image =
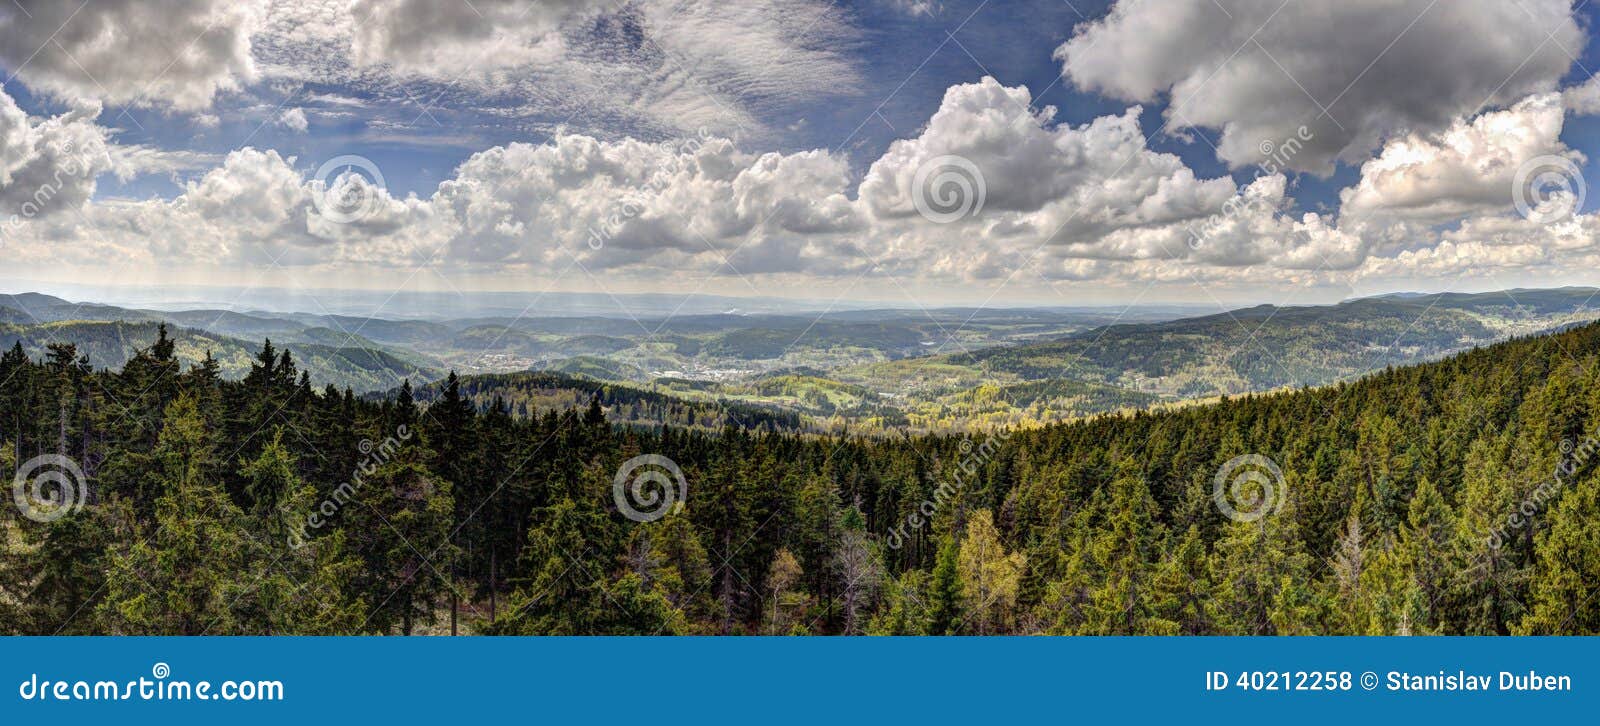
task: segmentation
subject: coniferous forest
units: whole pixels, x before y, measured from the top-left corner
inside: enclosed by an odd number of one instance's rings
[[[1151,412],[1115,414],[1035,428],[946,435],[822,435],[729,424],[718,431],[608,424],[604,401],[515,415],[503,401],[473,399],[454,374],[425,406],[406,385],[379,401],[312,386],[291,355],[266,344],[242,380],[223,380],[213,360],[181,367],[165,334],[118,370],[97,370],[67,344],[34,361],[17,346],[0,359],[0,464],[19,471],[18,504],[1,514],[0,629],[15,634],[1591,634],[1600,632],[1600,482],[1592,461],[1600,415],[1600,324],[1519,339],[1341,384]],[[687,484],[665,516],[643,521],[624,512],[618,467],[644,454],[667,458]],[[39,456],[72,463],[65,475],[22,481]]]

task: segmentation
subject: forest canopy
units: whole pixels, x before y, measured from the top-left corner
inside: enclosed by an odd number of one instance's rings
[[[1600,632],[1600,553],[1592,537],[1600,503],[1592,459],[1600,407],[1600,325],[1516,340],[1334,386],[1236,398],[1166,411],[1117,414],[1024,430],[996,429],[959,435],[818,435],[718,418],[720,430],[608,422],[608,406],[677,406],[664,398],[572,401],[561,411],[511,404],[454,373],[420,404],[408,383],[377,401],[330,387],[317,391],[291,355],[266,343],[242,380],[224,380],[213,360],[182,367],[165,332],[118,370],[96,370],[69,344],[32,361],[19,345],[0,357],[0,464],[18,472],[17,504],[0,514],[0,629],[13,634],[861,634],[1563,634]],[[643,517],[622,505],[620,469],[644,454],[665,458],[685,484],[672,506]]]

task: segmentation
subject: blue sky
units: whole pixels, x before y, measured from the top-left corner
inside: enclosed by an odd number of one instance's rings
[[[1073,2],[942,2],[937,11],[913,15],[884,2],[839,3],[849,8],[861,35],[842,45],[861,73],[861,87],[842,93],[825,93],[791,102],[761,104],[760,117],[769,130],[748,129],[759,148],[786,151],[826,148],[846,153],[861,172],[895,139],[912,135],[937,109],[946,88],[992,75],[1008,85],[1024,85],[1041,92],[1037,102],[1059,106],[1059,119],[1078,124],[1122,109],[1128,104],[1077,91],[1060,80],[1060,67],[1050,56],[1082,18],[1102,15],[1108,3],[1079,0]],[[402,91],[336,84],[309,83],[279,86],[262,84],[237,97],[221,99],[213,113],[220,122],[215,128],[156,108],[107,107],[104,120],[119,129],[118,142],[222,154],[244,145],[277,149],[313,168],[311,161],[351,152],[379,162],[389,188],[398,193],[430,193],[466,156],[491,146],[518,141],[544,141],[549,125],[563,123],[574,132],[610,137],[629,136],[655,140],[671,137],[661,130],[619,120],[555,110],[507,119],[460,102],[449,83],[417,83]],[[101,193],[126,196],[173,195],[180,189],[170,178],[157,176],[106,185]],[[262,108],[305,108],[313,128],[305,134],[264,122]],[[65,105],[35,98],[16,82],[12,96],[32,114],[60,113]],[[1182,154],[1192,153],[1191,144],[1163,138],[1163,149]],[[1224,170],[1209,154],[1193,153],[1194,163],[1210,163],[1213,173]],[[320,114],[317,110],[354,112],[349,118]],[[365,105],[355,109],[332,98],[353,100]],[[372,122],[395,124],[396,128],[373,129]]]
[[[196,2],[162,16],[134,2],[91,0],[83,5],[19,2],[0,28],[4,93],[20,112],[0,198],[19,211],[66,161],[44,152],[69,138],[91,146],[90,174],[5,230],[18,260],[57,260],[40,274],[154,285],[166,280],[486,289],[661,290],[885,297],[912,303],[1170,300],[1309,301],[1400,289],[1470,289],[1584,282],[1595,243],[1585,179],[1600,171],[1600,99],[1592,6],[1560,0],[1350,3],[1202,0],[979,2],[892,0],[708,3],[695,0],[433,3],[410,0]],[[931,165],[955,159],[983,178],[983,200],[952,221],[918,208]],[[1571,207],[1552,214],[1519,206],[1513,183],[1536,179],[1535,205]],[[361,203],[354,220],[319,205],[335,191]],[[1268,170],[1253,148],[1297,148]],[[330,158],[365,160],[318,178]],[[1290,139],[1308,127],[1304,152]]]

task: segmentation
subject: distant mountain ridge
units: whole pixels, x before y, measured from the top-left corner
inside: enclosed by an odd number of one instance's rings
[[[856,424],[924,430],[1024,424],[1231,394],[1328,384],[1392,366],[1426,361],[1514,336],[1561,329],[1600,317],[1591,306],[1600,289],[1576,287],[1544,290],[1515,289],[1490,293],[1401,293],[1354,299],[1331,305],[1257,306],[1176,319],[1169,308],[1138,309],[1127,313],[1094,308],[942,309],[924,310],[856,309],[817,315],[715,312],[642,319],[544,314],[408,320],[311,313],[271,313],[208,309],[163,311],[74,302],[35,292],[0,295],[0,344],[21,343],[30,355],[40,356],[51,342],[72,342],[98,367],[115,368],[154,339],[158,323],[171,326],[181,360],[191,365],[212,350],[227,377],[242,375],[266,338],[291,351],[316,383],[367,392],[389,391],[407,378],[420,386],[454,369],[466,377],[533,371],[672,395],[697,405],[738,404],[803,417],[828,430]]]
[[[175,325],[168,328],[175,347],[175,356],[186,368],[198,364],[209,352],[218,362],[221,374],[228,379],[244,377],[266,338],[291,353],[300,368],[308,373],[313,384],[362,391],[386,389],[409,377],[423,381],[441,378],[445,372],[424,356],[409,352],[396,353],[371,345],[306,342],[307,336],[252,336],[251,341]],[[18,344],[30,358],[42,359],[51,344],[71,344],[97,369],[119,369],[140,350],[149,348],[156,341],[161,321],[141,319],[134,315],[132,320],[59,320],[45,323],[19,324],[13,308],[0,307],[0,348],[8,349]]]
[[[983,366],[987,370],[1013,373],[1025,380],[1072,375],[1174,396],[1188,397],[1326,384],[1390,366],[1424,361],[1520,335],[1542,332],[1600,317],[1593,305],[1600,288],[1564,288],[1550,290],[1515,290],[1491,293],[1449,293],[1360,298],[1329,306],[1259,306],[1210,315],[1155,323],[1111,325],[1074,334],[1058,341],[948,356],[949,363]]]

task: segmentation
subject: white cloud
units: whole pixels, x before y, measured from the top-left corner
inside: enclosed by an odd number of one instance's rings
[[[1568,0],[1460,0],[1434,3],[1428,0],[1350,0],[1336,3],[1264,2],[1260,0],[1123,0],[1103,19],[1082,25],[1056,52],[1067,78],[1082,88],[1144,103],[1170,96],[1169,119],[1173,128],[1204,127],[1221,131],[1220,157],[1236,167],[1261,163],[1260,144],[1290,138],[1301,125],[1314,132],[1304,151],[1289,161],[1293,169],[1328,172],[1335,158],[1358,163],[1392,133],[1440,131],[1484,105],[1505,105],[1533,93],[1551,91],[1573,61],[1562,48],[1583,48],[1584,34]]]
[[[1558,224],[1539,224],[1514,216],[1485,217],[1466,220],[1456,229],[1443,234],[1425,244],[1387,256],[1376,256],[1368,259],[1359,272],[1362,278],[1401,284],[1408,280],[1481,280],[1504,276],[1520,279],[1528,275],[1550,277],[1573,270],[1592,269],[1600,260],[1600,217],[1593,215],[1577,215]]]
[[[102,0],[86,3],[56,2],[52,0],[21,0],[0,5],[0,61],[30,87],[70,101],[92,99],[106,103],[193,111],[208,108],[218,94],[236,90],[256,77],[249,40],[265,4],[258,0],[205,0],[177,3],[152,3],[135,0]]]
[[[1452,274],[1482,258],[1484,269],[1543,270],[1557,264],[1595,261],[1596,218],[1587,215],[1540,226],[1508,214],[1508,170],[1530,155],[1560,151],[1561,103],[1555,94],[1538,95],[1434,133],[1399,136],[1366,166],[1339,216],[1294,212],[1289,179],[1266,173],[1239,187],[1230,177],[1204,178],[1178,158],[1146,146],[1137,107],[1075,126],[1056,122],[1054,108],[1033,108],[1030,91],[988,80],[949,88],[939,108],[916,136],[895,142],[857,181],[844,157],[825,150],[754,153],[710,131],[659,143],[559,133],[546,144],[508,143],[469,156],[431,194],[396,197],[357,173],[311,178],[322,160],[299,160],[270,150],[238,149],[169,200],[107,200],[83,206],[83,213],[35,220],[7,243],[23,259],[250,268],[265,265],[316,271],[403,269],[426,262],[462,272],[552,274],[576,262],[591,274],[654,280],[794,276],[810,280],[847,279],[862,274],[949,285],[1006,279],[1019,271],[1025,280],[1297,286]],[[916,206],[918,171],[950,157],[964,160],[983,177],[985,203],[949,223],[937,223]],[[32,122],[18,112],[0,116],[0,169],[28,169],[29,151],[63,127],[97,138],[104,131],[79,117]],[[106,168],[155,170],[192,162],[116,147]],[[1435,224],[1462,216],[1467,219],[1452,229]]]
[[[100,111],[94,106],[50,118],[34,119],[27,116],[9,95],[0,91],[0,218],[7,220],[3,233],[13,233],[14,222],[55,216],[80,207],[93,195],[97,176],[111,167],[104,130],[92,122]]]
[[[279,114],[275,122],[278,126],[302,133],[306,132],[308,128],[308,122],[306,114],[302,108],[296,107],[284,111]]]
[[[1379,155],[1362,164],[1359,183],[1341,192],[1342,214],[1348,217],[1375,216],[1424,223],[1448,222],[1469,215],[1502,213],[1513,208],[1513,184],[1519,167],[1540,156],[1567,156],[1581,162],[1583,156],[1568,149],[1560,140],[1564,117],[1561,94],[1549,93],[1530,97],[1504,110],[1489,112],[1470,120],[1459,120],[1441,132],[1430,134],[1409,134],[1389,140]]]
[[[563,0],[548,2],[523,2],[519,0],[479,0],[473,3],[435,2],[428,0],[356,0],[349,9],[356,20],[352,42],[352,56],[356,63],[364,65],[384,64],[415,73],[460,75],[553,60],[562,54],[560,26],[582,13],[605,10],[610,3]]]
[[[846,162],[824,152],[752,156],[739,151],[729,140],[715,137],[692,138],[675,144],[647,144],[632,140],[610,143],[583,136],[560,136],[547,145],[511,144],[472,156],[431,200],[436,212],[453,220],[449,257],[470,262],[557,264],[575,255],[589,269],[676,264],[713,269],[744,243],[783,239],[803,244],[806,237],[850,230],[859,222],[843,192],[849,179]]]
[[[884,0],[888,6],[912,16],[931,16],[939,13],[942,9],[942,4],[934,0]]]
[[[173,176],[186,172],[209,168],[219,163],[223,157],[215,154],[184,150],[166,150],[143,144],[124,145],[120,144],[110,144],[107,149],[110,159],[110,171],[124,181],[148,174]]]
[[[1600,77],[1591,77],[1582,83],[1565,89],[1562,93],[1562,101],[1565,108],[1578,115],[1593,115],[1600,114]]]
[[[1007,88],[988,77],[978,83],[952,87],[920,136],[895,142],[869,169],[860,187],[860,200],[881,223],[874,231],[899,235],[903,245],[936,256],[955,254],[958,246],[984,246],[977,259],[957,264],[939,260],[934,265],[1007,274],[1043,245],[1059,259],[1127,260],[1189,257],[1191,228],[1223,222],[1234,238],[1215,240],[1199,254],[1216,264],[1252,264],[1267,259],[1263,243],[1278,249],[1279,243],[1253,233],[1281,233],[1222,213],[1242,193],[1229,178],[1201,179],[1176,156],[1149,150],[1139,124],[1140,109],[1135,107],[1120,115],[1101,117],[1080,127],[1053,124],[1054,108],[1033,109],[1027,88]],[[950,157],[966,160],[981,174],[984,192],[982,210],[953,225],[929,224],[917,211],[918,194],[927,198],[939,191],[916,183],[933,179],[926,170]],[[1268,223],[1284,203],[1284,178],[1276,175],[1252,188],[1248,204]]]
[[[579,1],[442,3],[419,0],[361,0],[347,7],[276,0],[256,44],[259,63],[273,77],[347,86],[397,100],[419,114],[467,106],[484,115],[562,120],[579,116],[598,127],[633,129],[666,135],[709,129],[725,134],[751,134],[764,129],[758,119],[764,109],[856,92],[863,84],[861,70],[847,51],[859,36],[847,12],[824,0],[758,0],[736,3],[696,0]]]

